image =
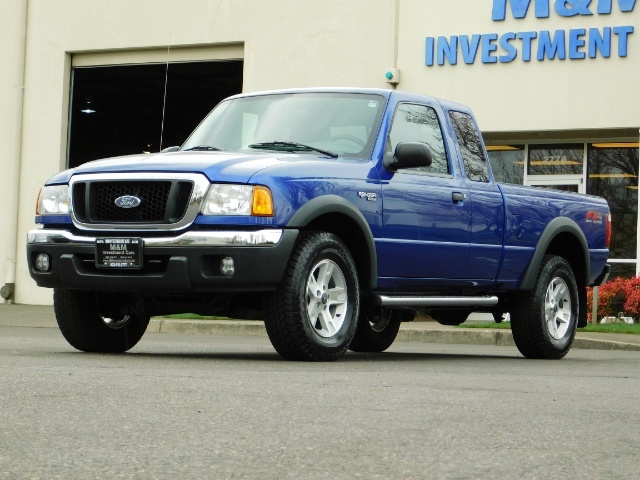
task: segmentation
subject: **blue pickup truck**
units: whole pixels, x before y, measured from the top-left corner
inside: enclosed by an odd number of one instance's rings
[[[185,312],[262,320],[275,350],[286,359],[323,361],[339,359],[347,351],[380,352],[392,345],[400,325],[422,311],[445,325],[461,325],[471,312],[489,312],[498,323],[509,312],[516,346],[528,358],[560,359],[569,351],[577,328],[586,325],[586,288],[607,279],[611,218],[607,203],[602,198],[494,182],[482,137],[468,107],[429,97],[380,89],[298,89],[238,95],[222,101],[202,122],[183,145],[155,153],[95,161],[50,177],[39,194],[35,221],[43,226],[28,233],[27,251],[30,274],[39,286],[53,288],[55,312],[62,334],[73,347],[88,352],[123,352],[134,346],[142,337],[151,316]]]

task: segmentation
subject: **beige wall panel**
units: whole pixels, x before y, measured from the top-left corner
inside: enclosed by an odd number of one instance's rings
[[[468,104],[476,112],[481,128],[486,131],[534,131],[640,127],[640,98],[637,85],[640,71],[640,30],[629,36],[629,57],[617,58],[615,41],[610,59],[521,62],[520,57],[510,63],[465,65],[460,56],[457,65],[425,67],[425,37],[584,28],[640,24],[640,4],[633,13],[620,14],[615,0],[613,14],[563,18],[552,12],[555,0],[551,0],[551,18],[537,20],[531,11],[526,19],[514,20],[508,12],[505,22],[491,21],[492,0],[185,0],[177,1],[137,0],[30,0],[26,62],[22,142],[16,141],[21,99],[17,100],[21,74],[20,33],[19,16],[27,1],[3,0],[0,38],[8,55],[7,72],[0,80],[0,121],[9,128],[0,130],[0,167],[11,169],[20,156],[20,182],[17,238],[22,242],[28,229],[33,227],[33,204],[40,185],[65,164],[70,62],[82,65],[163,60],[164,51],[170,44],[175,59],[208,51],[237,58],[237,53],[222,53],[227,49],[244,54],[244,91],[304,86],[353,86],[389,88],[383,73],[396,62],[401,71],[400,90],[419,92]],[[17,301],[25,303],[51,303],[51,291],[37,288],[27,273],[22,244],[18,245]],[[17,172],[12,180],[1,180],[0,200],[15,204]],[[0,260],[12,256],[6,232],[0,233]],[[396,30],[396,8],[399,13]]]
[[[469,105],[475,112],[483,131],[532,131],[547,130],[640,127],[640,97],[637,93],[640,70],[640,5],[631,13],[621,13],[614,0],[612,15],[562,17],[556,14],[553,7],[555,0],[551,0],[550,18],[537,19],[533,12],[533,0],[527,18],[514,20],[508,9],[506,21],[494,22],[491,18],[493,0],[400,0],[399,45],[398,65],[402,72],[402,80],[399,89],[423,93],[445,98]],[[482,64],[479,57],[473,65],[466,65],[460,54],[457,65],[425,67],[425,37],[532,31],[600,28],[635,24],[636,30],[629,38],[628,57],[617,58],[617,41],[613,41],[611,58],[602,58],[578,60],[552,60],[523,62],[520,56],[510,63]],[[594,0],[590,8],[595,12],[598,1]]]
[[[13,283],[15,264],[18,255],[24,255],[24,243],[18,243],[17,236],[20,236],[16,230],[18,217],[18,191],[20,156],[20,145],[22,120],[23,79],[27,0],[0,0],[0,44],[2,48],[2,75],[0,75],[0,173],[0,225],[0,288],[7,283]]]
[[[92,55],[104,59],[113,54],[117,64],[127,57],[139,59],[140,50],[149,49],[162,51],[169,43],[176,52],[181,48],[236,44],[243,45],[245,64],[244,91],[315,85],[389,87],[383,76],[394,60],[395,4],[393,0],[229,0],[135,1],[111,0],[107,2],[94,0],[29,0],[29,43],[26,58],[26,88],[22,150],[18,238],[24,239],[27,231],[35,226],[33,207],[38,190],[48,177],[61,169],[65,160],[70,65],[74,54],[84,65],[91,64]],[[27,271],[25,259],[19,257],[16,283],[17,301],[21,303],[51,304],[51,290],[36,288]],[[158,61],[158,53],[151,53],[148,61]]]

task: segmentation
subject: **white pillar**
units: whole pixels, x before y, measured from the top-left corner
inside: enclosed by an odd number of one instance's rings
[[[637,237],[636,257],[636,276],[640,275],[640,263],[639,258],[640,260],[640,190],[637,190],[638,194],[638,201],[637,210],[638,214],[637,219],[636,233]],[[639,146],[639,163],[640,161],[640,144]],[[640,128],[638,137],[640,142]],[[639,173],[640,171],[640,164],[638,168]]]

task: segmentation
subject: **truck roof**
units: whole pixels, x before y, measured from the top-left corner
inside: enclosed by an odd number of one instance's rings
[[[246,97],[268,95],[278,94],[297,93],[347,93],[374,94],[382,96],[387,100],[392,96],[401,101],[419,101],[438,102],[442,105],[447,108],[466,112],[471,114],[471,110],[466,106],[453,102],[435,97],[400,91],[381,88],[336,87],[307,87],[305,88],[295,88],[250,92],[239,94],[229,97],[231,99]]]

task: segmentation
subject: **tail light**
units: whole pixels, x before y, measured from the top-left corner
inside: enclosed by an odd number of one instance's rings
[[[606,249],[610,247],[611,238],[612,234],[612,219],[610,211],[607,216],[606,228],[605,235],[605,243]]]

